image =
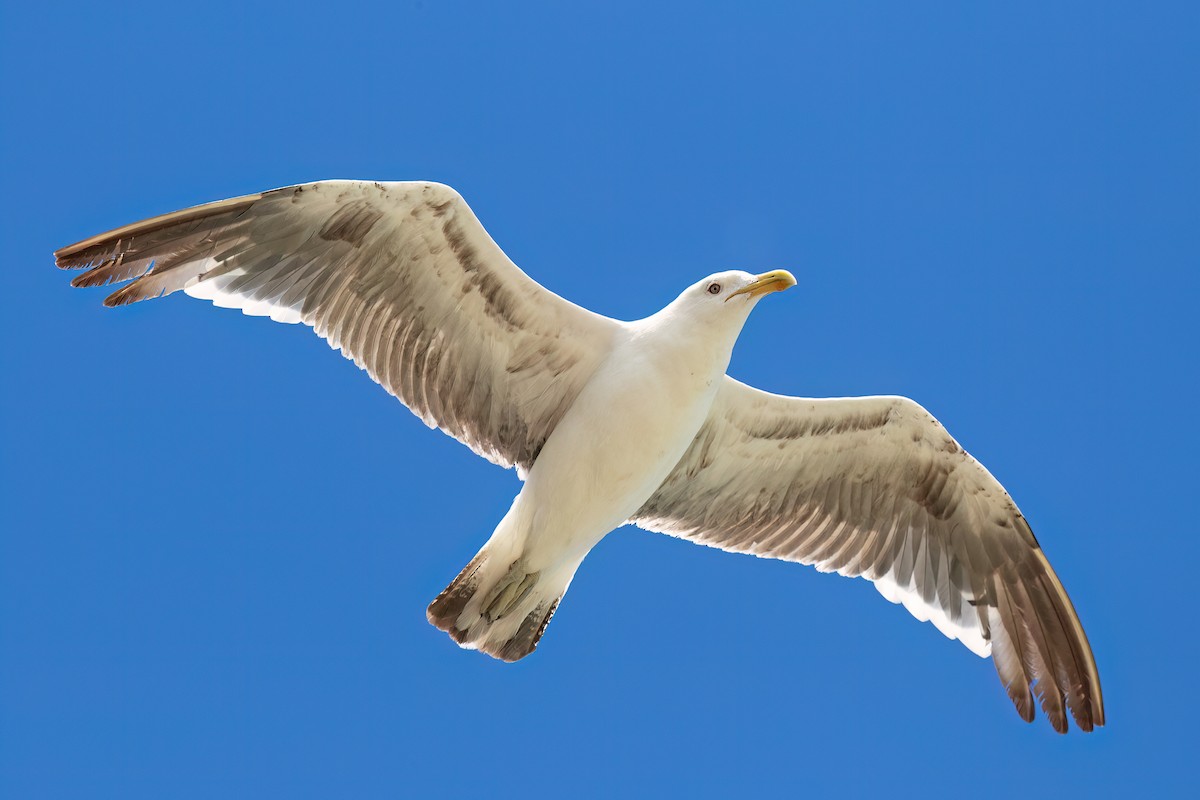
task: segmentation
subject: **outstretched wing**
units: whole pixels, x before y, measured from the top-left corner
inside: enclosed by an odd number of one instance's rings
[[[431,427],[439,427],[494,463],[528,470],[546,439],[608,351],[617,322],[574,305],[537,284],[507,258],[454,189],[429,182],[389,183],[326,181],[283,188],[195,207],[113,230],[55,252],[60,268],[90,268],[71,282],[78,287],[133,280],[105,300],[111,307],[184,290],[187,294],[284,322],[303,322],[354,361]]]
[[[727,550],[795,561],[873,581],[882,594],[982,656],[992,655],[1003,684],[1024,720],[1034,718],[1034,693],[1057,731],[1067,730],[1066,706],[1083,731],[1105,722],[1101,691],[1090,647],[1072,605],[1021,513],[1000,484],[919,405],[902,397],[807,399],[768,394],[726,377],[705,425],[670,476],[631,521],[639,526]]]

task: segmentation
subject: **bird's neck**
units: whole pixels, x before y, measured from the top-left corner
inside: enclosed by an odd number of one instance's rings
[[[675,312],[669,307],[659,313],[633,324],[632,338],[649,353],[653,353],[660,369],[686,374],[707,380],[724,374],[730,360],[733,346],[745,320],[705,320]]]

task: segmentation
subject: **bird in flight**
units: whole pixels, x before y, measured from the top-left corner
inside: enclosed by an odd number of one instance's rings
[[[214,202],[128,225],[58,250],[54,257],[61,268],[88,268],[71,282],[80,288],[125,282],[104,304],[118,306],[179,291],[276,321],[307,324],[422,419],[494,463],[516,468],[524,486],[481,550],[428,607],[428,619],[462,645],[510,662],[532,653],[584,557],[608,532],[626,523],[730,551],[793,561],[869,580],[888,599],[993,663],[1021,718],[1034,719],[1036,698],[1055,730],[1066,732],[1069,714],[1084,732],[1104,724],[1102,694],[1091,649],[1074,608],[1022,514],[999,482],[920,405],[903,397],[812,399],[767,393],[725,375],[733,346],[751,310],[766,295],[796,285],[790,272],[717,272],[690,286],[662,310],[635,322],[618,321],[581,308],[536,283],[505,256],[458,193],[433,182],[320,181]]]

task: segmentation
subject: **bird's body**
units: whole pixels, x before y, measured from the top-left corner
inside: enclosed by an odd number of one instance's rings
[[[1033,719],[1035,696],[1057,730],[1066,731],[1068,712],[1084,731],[1105,722],[1099,682],[1089,644],[1069,599],[1020,512],[999,483],[918,404],[898,396],[814,400],[763,393],[724,375],[738,334],[760,297],[795,284],[789,272],[719,272],[688,288],[666,308],[638,322],[620,322],[583,309],[540,287],[504,256],[456,192],[439,184],[328,181],[280,189],[192,208],[114,230],[56,252],[59,266],[90,268],[72,283],[81,287],[131,280],[105,302],[118,305],[180,291],[252,314],[311,326],[429,424],[441,428],[496,464],[516,467],[525,485],[480,552],[428,608],[429,619],[461,644],[510,661],[531,653],[583,558],[607,533],[625,522],[723,549],[795,561],[872,581],[882,594],[982,656],[990,656],[1022,718]]]
[[[700,326],[700,321],[671,306],[643,320],[623,324],[615,331],[607,355],[544,444],[512,506],[462,580],[471,596],[453,601],[458,581],[430,609],[430,620],[451,632],[458,641],[507,659],[525,655],[525,639],[513,650],[506,649],[521,623],[532,615],[539,624],[565,591],[580,562],[603,537],[629,519],[659,487],[693,441],[708,414],[727,367],[734,343],[752,303],[741,302],[744,314],[728,314],[721,325]],[[511,597],[512,607],[492,627],[481,623],[491,599],[511,586],[520,586],[530,576],[523,598]]]
[[[612,351],[547,440],[516,501],[537,508],[537,521],[530,531],[532,547],[546,539],[548,548],[579,559],[607,533],[625,522],[652,495],[684,453],[706,417],[729,357],[705,352],[698,358],[678,359],[670,334],[647,325],[644,329],[619,336]]]

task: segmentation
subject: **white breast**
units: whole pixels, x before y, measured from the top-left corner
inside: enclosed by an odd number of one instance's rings
[[[670,331],[658,330],[645,322],[632,324],[548,439],[531,470],[518,502],[530,513],[529,552],[545,551],[586,553],[602,537],[630,517],[660,485],[688,448],[707,416],[729,359],[732,344],[713,347]]]

